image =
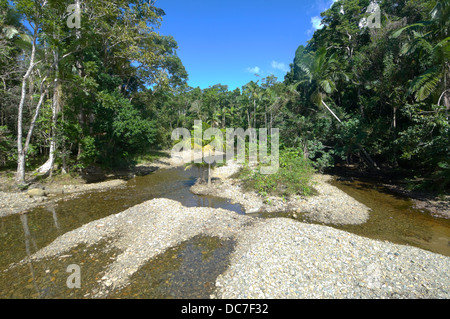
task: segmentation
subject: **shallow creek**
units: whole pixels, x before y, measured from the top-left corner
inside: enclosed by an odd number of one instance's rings
[[[0,298],[89,298],[96,285],[105,264],[114,259],[117,252],[108,248],[108,242],[100,243],[88,248],[80,246],[70,251],[67,255],[15,267],[7,272],[3,271],[11,264],[19,261],[47,245],[59,236],[92,221],[111,215],[148,200],[161,197],[177,200],[186,206],[202,206],[232,210],[240,214],[244,213],[242,207],[227,200],[215,197],[193,195],[189,190],[198,176],[197,170],[186,170],[177,168],[159,170],[147,176],[141,176],[128,180],[126,187],[100,192],[90,193],[52,205],[36,208],[25,214],[0,218]],[[109,298],[207,298],[213,292],[215,277],[225,270],[234,245],[233,241],[225,241],[215,238],[198,236],[167,251],[148,263],[132,276],[130,285],[111,294]],[[372,209],[370,220],[363,225],[335,227],[366,237],[415,246],[448,256],[450,256],[450,220],[432,217],[427,213],[412,209],[408,200],[391,195],[373,184],[364,182],[333,182],[336,186]],[[66,272],[67,266],[73,264],[81,265],[82,273],[81,289],[68,289],[66,282],[70,273]],[[292,214],[271,214],[263,217],[288,217]]]

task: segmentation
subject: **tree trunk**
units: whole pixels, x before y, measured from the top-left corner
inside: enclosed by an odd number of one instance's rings
[[[56,143],[56,136],[57,116],[60,106],[60,95],[59,71],[59,55],[57,51],[53,51],[55,70],[55,75],[53,92],[52,105],[51,133],[50,142],[49,158],[43,165],[36,170],[36,173],[42,175],[47,175],[52,176],[53,168],[56,156],[56,149],[57,151]]]
[[[303,144],[303,155],[305,160],[308,160],[309,156],[309,153],[307,145],[307,141],[304,141]]]
[[[257,121],[256,106],[256,99],[254,99],[254,128],[257,128]]]
[[[208,164],[208,187],[211,187],[211,166],[212,165]]]
[[[443,106],[445,106],[446,119],[448,122],[448,115],[450,108],[450,93],[449,95],[450,90],[446,89],[441,95],[438,101],[438,105],[439,107],[442,100],[443,102]]]
[[[225,108],[223,108],[222,113],[222,129],[226,128],[225,127]]]
[[[21,95],[18,108],[17,140],[18,162],[17,164],[16,181],[17,184],[25,184],[25,171],[26,151],[23,146],[22,141],[23,134],[22,129],[23,113],[23,109],[26,97],[26,92],[27,82],[35,66],[36,44],[38,29],[36,25],[34,28],[34,33],[32,43],[32,49],[28,68],[22,80]]]
[[[84,137],[84,130],[85,124],[86,122],[84,109],[82,105],[80,105],[80,108],[78,116],[81,129],[80,140],[79,138],[78,145],[77,159],[78,161],[81,157],[82,149],[82,145],[81,141]],[[75,62],[75,66],[77,70],[79,78],[83,78],[83,73],[81,61],[78,57]],[[77,41],[81,40],[81,30],[77,27],[75,32]],[[81,5],[80,0],[75,0],[75,4],[77,12],[81,12]],[[80,45],[78,45],[77,51],[81,50],[80,49]]]
[[[339,123],[343,123],[342,122],[332,110],[328,107],[326,103],[322,100],[322,103],[327,109],[339,122]]]
[[[265,122],[265,128],[267,128],[267,105],[266,103],[265,108],[264,120]]]
[[[211,165],[212,164],[208,163],[208,188],[212,187],[211,186]],[[207,161],[211,162],[211,150],[209,150],[209,160]]]
[[[361,149],[369,163],[378,170],[380,169],[370,156],[367,152],[362,145],[358,144],[358,145]],[[322,103],[333,116],[341,123],[343,122],[337,117],[337,116],[326,104],[322,99]]]
[[[61,174],[65,174],[68,172],[67,167],[67,159],[66,161],[67,154],[67,150],[65,138],[63,138],[62,145],[62,165]],[[62,107],[61,111],[62,121],[64,124],[64,111]]]
[[[270,119],[269,130],[271,133],[273,122],[273,112],[271,109],[270,114]]]

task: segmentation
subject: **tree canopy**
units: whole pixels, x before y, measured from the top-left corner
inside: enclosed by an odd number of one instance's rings
[[[152,1],[126,0],[103,1],[97,0],[75,1],[82,13],[80,28],[70,28],[66,22],[70,15],[66,8],[74,1],[26,0],[7,1],[0,0],[0,106],[0,160],[3,165],[16,165],[21,155],[27,158],[25,166],[33,171],[44,163],[59,164],[65,171],[81,169],[93,164],[111,167],[132,164],[134,156],[154,148],[167,149],[172,145],[171,132],[178,127],[192,128],[195,120],[201,120],[211,127],[279,128],[282,147],[298,150],[298,155],[310,159],[318,169],[323,170],[337,163],[355,163],[367,168],[395,169],[409,171],[411,176],[421,177],[431,181],[430,185],[442,189],[448,188],[450,180],[450,137],[448,117],[450,109],[449,72],[449,0],[381,0],[339,0],[321,14],[323,28],[315,31],[307,45],[299,45],[285,78],[279,80],[273,75],[250,82],[239,89],[230,91],[227,86],[219,83],[204,89],[190,87],[187,83],[188,75],[176,52],[177,44],[173,37],[159,35],[158,30],[165,12]],[[363,22],[370,14],[367,9],[378,6],[380,10],[380,25],[375,27]]]

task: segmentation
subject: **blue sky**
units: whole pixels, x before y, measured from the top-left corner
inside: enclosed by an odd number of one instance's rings
[[[218,83],[228,85],[230,90],[240,87],[251,80],[257,80],[274,73],[281,82],[293,60],[295,52],[299,45],[305,45],[320,22],[320,13],[330,7],[335,0],[280,0],[276,1],[258,0],[156,0],[156,6],[162,8],[166,13],[159,31],[164,35],[172,35],[178,43],[179,48],[177,52],[189,74],[188,84],[193,87],[205,88]],[[254,73],[258,73],[261,77],[256,77]]]

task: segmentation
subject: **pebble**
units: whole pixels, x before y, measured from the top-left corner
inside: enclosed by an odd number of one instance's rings
[[[61,256],[80,244],[85,244],[87,249],[104,239],[115,238],[110,244],[120,252],[115,258],[107,261],[97,286],[91,290],[90,298],[104,298],[113,290],[126,286],[131,276],[144,264],[170,248],[198,235],[214,236],[224,239],[233,239],[236,243],[235,249],[231,255],[229,267],[216,280],[214,298],[236,299],[263,298],[332,298],[336,299],[383,298],[450,298],[450,258],[417,248],[369,239],[327,226],[303,223],[289,218],[262,219],[238,214],[227,210],[204,207],[184,207],[178,202],[167,199],[153,199],[119,213],[84,225],[57,238],[54,242],[38,251],[29,258],[33,260]],[[29,259],[25,259],[20,263],[27,263]]]
[[[217,278],[215,298],[236,299],[260,298],[259,290],[264,291],[265,298],[285,298],[296,299],[309,298],[357,299],[408,298],[406,299],[426,298],[448,299],[450,295],[450,258],[417,248],[378,241],[362,237],[326,226],[308,224],[285,218],[275,218],[265,220],[255,224],[239,234],[236,249],[232,256],[230,267]],[[302,238],[310,239],[305,242]]]

